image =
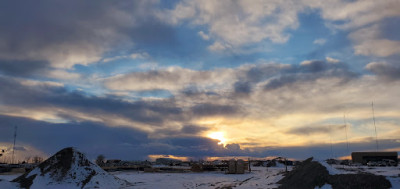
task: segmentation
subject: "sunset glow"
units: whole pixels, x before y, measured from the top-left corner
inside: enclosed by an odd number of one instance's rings
[[[224,132],[212,132],[209,134],[208,135],[209,138],[219,140],[219,143],[217,144],[221,144],[226,145],[226,140],[224,134]]]

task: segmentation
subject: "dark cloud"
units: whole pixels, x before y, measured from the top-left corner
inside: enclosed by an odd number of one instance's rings
[[[195,116],[214,116],[229,115],[233,115],[237,114],[241,112],[240,107],[236,106],[227,105],[207,104],[198,104],[200,105],[196,105],[190,109],[192,110],[192,111]]]
[[[265,64],[253,67],[252,67],[245,72],[245,78],[244,78],[246,81],[254,83],[255,82],[259,82],[275,76],[281,74],[282,72],[286,72],[291,70],[292,68],[292,66],[283,66],[280,64]]]
[[[294,83],[296,82],[298,78],[295,77],[297,76],[291,75],[287,75],[274,79],[273,79],[264,86],[265,89],[268,90],[272,90],[283,87],[283,86]]]
[[[240,151],[241,149],[239,144],[234,143],[232,144],[228,144],[224,147],[227,149],[231,151]]]
[[[0,142],[12,144],[14,131],[14,126],[18,126],[17,139],[17,143],[18,149],[27,150],[24,146],[29,145],[50,155],[65,147],[74,146],[86,153],[92,160],[101,153],[110,159],[117,158],[127,160],[147,159],[148,155],[154,154],[184,156],[196,158],[215,156],[249,156],[254,157],[281,156],[300,159],[312,156],[322,158],[338,157],[348,155],[347,147],[345,143],[340,143],[330,144],[314,144],[306,146],[286,147],[266,147],[250,149],[241,149],[240,144],[228,144],[224,147],[218,144],[218,140],[201,137],[186,137],[168,136],[161,139],[155,139],[148,137],[148,134],[133,128],[123,127],[110,127],[100,123],[90,122],[52,123],[23,118],[0,115]],[[349,143],[350,151],[363,151],[374,150],[376,141],[372,138],[366,138],[363,142]],[[398,140],[394,139],[379,139],[380,150],[398,148],[399,144]]]
[[[367,65],[366,64],[366,69],[373,73],[379,77],[387,81],[391,81],[398,80],[400,79],[400,67],[399,65],[391,64],[383,62],[374,62]]]
[[[301,72],[309,72],[314,73],[323,71],[327,70],[328,66],[328,64],[324,61],[317,60],[313,60],[308,63],[304,64],[301,64],[299,68],[300,68]]]
[[[239,81],[234,84],[234,92],[237,94],[250,94],[252,91],[252,86],[250,82],[245,82]]]
[[[173,136],[160,139],[155,139],[149,138],[147,133],[132,128],[124,127],[110,127],[100,123],[90,122],[51,123],[23,118],[6,116],[0,115],[0,142],[12,143],[14,130],[14,125],[18,126],[17,146],[22,146],[27,144],[36,148],[50,155],[65,147],[72,146],[76,147],[86,153],[91,158],[95,158],[98,154],[103,154],[108,158],[118,158],[127,160],[142,159],[146,159],[148,155],[155,154],[173,155],[194,157],[217,156],[226,156],[235,151],[232,149],[228,150],[221,145],[219,145],[217,140],[201,137],[179,137]]]
[[[34,74],[38,74],[42,72],[49,64],[48,62],[44,61],[29,61],[9,60],[0,60],[0,73],[11,76],[31,76]]]
[[[2,29],[0,31],[0,59],[36,61],[42,60],[50,62],[52,66],[69,67],[73,65],[82,63],[86,64],[99,59],[105,53],[111,49],[118,52],[123,48],[124,52],[131,48],[133,43],[148,44],[152,45],[172,43],[175,38],[174,32],[171,27],[164,24],[159,21],[151,10],[155,10],[158,1],[123,1],[117,2],[104,0],[94,1],[84,1],[74,0],[66,1],[54,0],[56,1],[47,0],[36,2],[17,1],[2,1],[0,4],[0,25]],[[40,62],[32,62],[35,64],[40,64]]]
[[[181,108],[177,107],[173,101],[143,101],[127,102],[120,99],[109,96],[103,97],[89,96],[84,93],[76,91],[70,92],[63,87],[57,87],[45,85],[39,86],[24,86],[14,80],[0,77],[0,83],[2,87],[2,93],[0,93],[0,101],[5,105],[17,106],[24,108],[62,108],[69,109],[90,114],[94,116],[100,116],[105,114],[112,115],[121,116],[131,120],[157,126],[162,126],[162,124],[165,119],[176,120],[183,120],[184,118]],[[64,116],[68,119],[68,114]]]
[[[359,76],[359,74],[350,70],[346,64],[340,62],[336,63],[331,63],[324,61],[314,60],[305,62],[297,66],[294,66],[289,69],[286,69],[269,81],[264,87],[265,90],[272,90],[280,88],[284,86],[289,86],[293,85],[297,83],[306,82],[313,82],[318,79],[327,78],[338,78],[342,80],[339,84],[345,83]]]
[[[308,126],[300,127],[292,129],[286,133],[290,134],[299,135],[304,135],[321,134],[329,134],[335,132],[336,132],[340,129],[344,128],[344,125],[326,125],[324,126]]]
[[[181,130],[182,133],[187,134],[197,134],[201,132],[206,130],[208,128],[198,126],[196,125],[184,125]]]
[[[400,33],[400,19],[399,19],[396,17],[390,17],[392,18],[387,18],[380,22],[381,31],[381,36],[384,36],[385,38],[385,39],[397,41],[400,41],[400,36],[397,34]]]
[[[203,90],[199,89],[196,85],[191,85],[187,87],[180,91],[180,93],[184,95],[185,97],[190,98],[200,98],[204,96],[206,97],[210,97],[215,96],[213,97],[219,96],[221,95],[216,92],[211,90]]]
[[[108,127],[99,123],[87,122],[75,123],[77,122],[67,123],[61,123],[57,124],[23,118],[3,116],[0,116],[0,134],[1,142],[12,142],[14,130],[14,126],[18,126],[17,133],[17,144],[22,145],[27,144],[36,148],[48,154],[54,153],[64,147],[74,146],[86,151],[92,158],[99,154],[105,154],[108,156],[115,155],[108,152],[122,143],[128,143],[133,145],[137,145],[147,141],[147,134],[134,129],[123,127]],[[127,158],[143,155],[139,152],[126,152]],[[122,152],[118,152],[115,156],[120,156]],[[134,153],[131,155],[128,153]]]

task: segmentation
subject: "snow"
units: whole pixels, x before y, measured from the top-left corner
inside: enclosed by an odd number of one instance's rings
[[[328,184],[326,184],[321,187],[315,187],[315,189],[332,189],[332,185]]]
[[[222,172],[185,173],[156,173],[132,172],[115,172],[114,175],[131,183],[133,185],[125,188],[137,188],[139,189],[150,188],[214,188],[233,187],[241,189],[252,188],[277,188],[279,185],[275,183],[283,178],[284,168],[276,167],[252,167],[252,172],[243,174],[226,174]]]
[[[0,179],[0,188],[3,189],[17,189],[19,188],[17,183],[13,183],[6,180],[4,180]]]
[[[266,189],[279,187],[278,181],[283,178],[283,174],[286,169],[282,166],[276,167],[252,167],[252,172],[243,174],[224,174],[224,172],[181,173],[146,173],[142,171],[125,171],[113,172],[111,174],[104,172],[107,175],[99,174],[92,178],[92,181],[85,185],[85,188],[94,188],[98,186],[101,188],[119,188],[134,189],[157,188],[197,188],[201,189],[212,188],[229,188],[229,187],[241,189],[260,188]],[[331,174],[345,174],[363,172],[385,176],[391,183],[393,188],[400,188],[400,167],[378,167],[356,166],[330,165],[323,162],[319,162],[326,167]],[[79,188],[81,187],[67,183],[74,181],[69,178],[59,183],[49,183],[50,178],[47,176],[39,180],[35,180],[35,184],[31,188]],[[18,184],[9,182],[20,175],[19,174],[14,175],[0,175],[0,188],[9,189],[18,189]],[[71,168],[80,178],[86,174],[78,167]],[[120,180],[125,180],[132,184],[121,187]],[[320,188],[316,187],[316,189],[331,189],[332,185],[326,184]],[[120,179],[117,183],[108,176],[114,176]],[[102,171],[95,168],[100,174]],[[288,166],[289,172],[292,167]],[[36,174],[34,172],[30,174]],[[97,186],[96,183],[99,182]]]
[[[11,181],[18,177],[22,175],[21,173],[12,173],[10,174],[0,174],[0,180]]]
[[[327,169],[330,175],[343,174],[350,174],[350,173],[343,170],[338,169],[334,168],[334,165],[331,165],[326,162],[327,161],[321,160],[316,160]]]
[[[283,174],[286,168],[276,167],[252,167],[252,172],[243,174],[226,174],[223,172],[213,172],[191,173],[145,173],[141,171],[130,171],[112,172],[113,175],[120,179],[126,180],[132,184],[121,188],[132,189],[159,188],[200,188],[198,189],[232,187],[240,189],[255,188],[255,189],[259,188],[266,189],[277,188],[279,185],[275,183],[283,178]],[[38,188],[40,184],[42,188],[74,188],[65,181],[56,185],[52,184],[45,185],[49,180],[47,177],[34,182],[41,182],[32,186],[31,189]],[[0,180],[0,188],[11,189],[16,189],[18,185],[6,181],[2,183]],[[119,185],[109,185],[101,183],[99,188],[118,188]],[[17,177],[19,175],[9,176],[7,180],[11,180]],[[86,185],[85,188],[94,188],[95,186]],[[4,179],[4,175],[0,175],[0,179]],[[292,167],[288,167],[289,171]]]

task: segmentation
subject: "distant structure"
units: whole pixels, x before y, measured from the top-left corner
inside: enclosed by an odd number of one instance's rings
[[[156,160],[156,164],[167,165],[171,165],[171,166],[180,164],[183,162],[180,160],[169,158],[157,158]]]
[[[245,172],[245,168],[247,168],[247,166],[246,166],[244,161],[241,159],[237,160],[231,159],[230,161],[229,159],[228,166],[228,174],[244,174]]]
[[[353,163],[360,163],[365,165],[366,164],[369,162],[377,162],[385,160],[392,160],[398,163],[398,153],[396,152],[352,152],[352,155],[351,153]]]

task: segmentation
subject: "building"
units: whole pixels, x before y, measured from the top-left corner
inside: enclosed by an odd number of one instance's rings
[[[157,158],[156,160],[156,164],[161,165],[168,165],[172,166],[179,165],[183,162],[180,160],[169,158]]]
[[[387,160],[392,160],[396,162],[397,165],[398,163],[398,153],[396,152],[352,152],[352,155],[351,153],[353,163],[360,163],[365,165],[366,164],[371,161],[371,162],[375,162]]]
[[[245,172],[246,167],[247,169],[246,165],[247,166],[245,162],[242,159],[236,160],[233,159],[228,161],[228,168],[227,173],[230,174],[244,174]]]

